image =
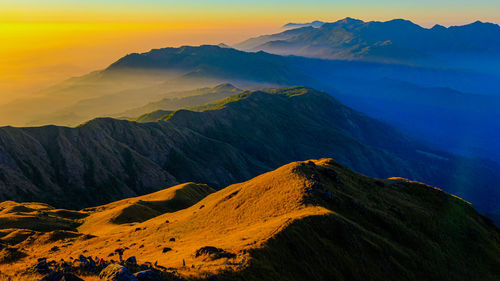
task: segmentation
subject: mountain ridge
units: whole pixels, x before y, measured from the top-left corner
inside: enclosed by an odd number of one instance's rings
[[[448,59],[440,54],[444,52],[451,54],[489,54],[498,57],[500,52],[500,41],[497,39],[500,33],[500,28],[497,24],[477,22],[461,26],[425,28],[404,19],[396,19],[383,22],[377,21],[370,21],[366,22],[350,18],[346,18],[335,22],[327,23],[313,30],[305,30],[292,37],[281,37],[277,35],[251,39],[261,44],[250,44],[248,40],[235,45],[238,48],[249,51],[257,51],[262,50],[272,53],[287,55],[295,55],[331,59],[341,59],[374,61],[415,65],[446,65]]]
[[[482,211],[496,213],[498,196],[493,188],[495,163],[463,158],[430,149],[388,125],[346,107],[326,93],[302,87],[292,87],[262,91],[244,92],[215,104],[200,107],[199,111],[179,110],[157,122],[141,123],[105,118],[92,120],[76,128],[68,128],[52,126],[36,128],[0,128],[0,161],[0,183],[3,187],[3,200],[41,201],[60,207],[78,208],[101,204],[155,191],[161,186],[167,186],[189,181],[204,183],[216,188],[247,179],[292,161],[314,157],[334,156],[343,164],[357,171],[383,178],[398,176],[428,182],[472,201]],[[465,175],[453,173],[458,169],[466,169],[471,174]],[[77,199],[67,201],[61,194]]]

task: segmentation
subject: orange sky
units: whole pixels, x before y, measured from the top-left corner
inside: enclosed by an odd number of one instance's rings
[[[127,53],[147,51],[151,49],[169,46],[209,44],[217,44],[221,42],[233,43],[253,35],[278,30],[273,26],[267,25],[257,26],[239,25],[235,26],[221,25],[213,25],[209,27],[189,25],[138,23],[27,23],[0,23],[0,42],[10,42],[6,44],[0,44],[0,103],[35,92],[39,89],[58,82],[72,76],[84,74],[94,70],[103,68]]]
[[[496,0],[425,0],[415,1],[381,0],[376,1],[368,0],[351,1],[333,0],[257,0],[250,2],[223,0],[140,0],[79,0],[0,0],[0,104],[19,97],[25,96],[72,76],[85,74],[93,70],[102,69],[127,53],[148,51],[149,49],[171,46],[228,43],[234,43],[252,36],[279,31],[280,26],[288,22],[305,22],[315,20],[334,21],[348,16],[365,20],[387,20],[395,18],[405,18],[427,27],[436,23],[445,25],[469,23],[478,20],[500,22],[500,2]]]

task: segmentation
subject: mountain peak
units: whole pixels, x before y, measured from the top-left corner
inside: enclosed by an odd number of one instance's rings
[[[412,28],[422,29],[424,28],[417,24],[409,20],[403,19],[397,18],[399,19],[394,19],[384,22],[383,23],[387,25],[396,25],[398,26]]]
[[[356,27],[360,25],[365,24],[365,22],[361,20],[352,18],[351,17],[347,17],[337,21],[329,23],[325,23],[322,27],[324,28],[328,28],[340,26],[349,28]]]
[[[289,23],[285,24],[282,28],[288,29],[291,28],[295,29],[296,28],[307,27],[311,27],[318,28],[322,26],[326,22],[316,20],[315,21],[307,23]]]
[[[479,20],[476,21],[469,24],[458,26],[453,26],[449,28],[456,29],[473,29],[478,31],[479,32],[484,32],[486,28],[486,30],[493,30],[498,31],[500,30],[500,26],[497,24],[488,22],[484,22]]]
[[[350,24],[357,23],[364,23],[364,21],[357,19],[349,17],[347,17],[343,19],[337,21],[336,23]]]
[[[224,43],[219,43],[217,46],[221,48],[232,48],[230,46]]]
[[[225,82],[227,83],[222,83],[212,88],[214,90],[228,90],[237,89],[237,87],[236,87],[230,83],[229,83]]]
[[[432,30],[446,30],[446,27],[439,24],[435,24],[431,29]]]
[[[234,87],[231,83],[227,82],[223,83],[222,83],[214,87],[214,88],[229,87]]]

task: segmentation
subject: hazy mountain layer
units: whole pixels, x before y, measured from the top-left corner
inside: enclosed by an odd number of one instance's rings
[[[141,107],[133,108],[115,115],[117,117],[126,117],[130,119],[134,119],[141,115],[148,114],[158,110],[171,111],[205,104],[228,97],[242,91],[231,84],[225,83],[226,84],[221,84],[211,88],[205,88],[179,93],[170,93],[169,96],[175,96],[175,98],[165,98],[151,102]],[[144,121],[140,116],[141,121]]]
[[[270,84],[293,85],[305,85],[328,91],[351,107],[388,122],[402,130],[431,143],[441,149],[470,156],[479,156],[500,161],[500,151],[496,144],[500,139],[498,123],[498,110],[500,106],[498,76],[470,72],[361,62],[332,61],[306,58],[273,56],[262,52],[252,54],[209,46],[203,46],[198,48],[190,47],[163,49],[141,55],[123,58],[118,65],[111,66],[107,71],[119,73],[125,69],[129,72],[141,73],[144,69],[168,70],[183,67],[188,70],[194,70],[198,77],[210,77],[214,80],[227,81],[241,85],[241,81],[260,81],[255,83],[263,85],[268,80]],[[264,73],[248,73],[249,68],[258,72],[260,68],[268,70]],[[226,65],[231,72],[225,72]],[[225,64],[217,63],[224,60]],[[190,75],[191,79],[196,76]]]
[[[438,148],[465,155],[485,157],[500,161],[500,151],[496,144],[500,139],[498,124],[492,121],[497,119],[500,102],[494,95],[500,92],[500,76],[462,71],[349,61],[335,61],[294,57],[283,57],[262,52],[248,53],[215,46],[202,46],[160,49],[142,54],[130,54],[105,70],[93,73],[81,78],[74,79],[45,91],[43,97],[28,102],[19,101],[0,108],[0,119],[3,124],[26,125],[60,124],[74,126],[94,117],[122,117],[125,110],[136,108],[167,98],[168,104],[156,103],[169,108],[156,108],[151,110],[173,110],[175,106],[193,102],[183,98],[191,94],[198,94],[193,88],[230,82],[241,88],[251,89],[279,85],[305,85],[330,92],[349,106],[377,118],[387,121],[408,133],[434,144]],[[442,98],[443,88],[450,88],[448,100]],[[460,123],[467,124],[464,128],[456,127]],[[422,97],[416,104],[414,99],[418,96]]]

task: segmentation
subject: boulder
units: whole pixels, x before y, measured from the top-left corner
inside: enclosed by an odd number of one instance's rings
[[[50,272],[51,271],[47,263],[46,258],[41,258],[37,260],[39,261],[38,262],[35,267],[35,271],[41,274],[46,274]]]
[[[138,281],[163,281],[163,279],[160,274],[160,273],[154,270],[146,270],[136,273],[135,276],[137,277]]]
[[[52,273],[48,275],[41,279],[41,281],[84,281],[84,280],[73,274],[69,273],[60,273],[52,272]]]
[[[231,253],[226,251],[222,249],[211,246],[206,246],[199,249],[195,252],[195,256],[198,257],[205,255],[210,257],[212,260],[223,258],[234,258],[237,256],[233,253]]]
[[[102,270],[99,276],[101,280],[106,281],[138,281],[137,277],[132,274],[127,268],[118,264],[111,264]]]
[[[216,275],[212,274],[211,274],[208,279],[210,281],[219,281],[219,280]]]
[[[127,264],[131,264],[135,265],[137,264],[137,260],[135,256],[130,256],[132,257],[127,258],[126,262]]]

